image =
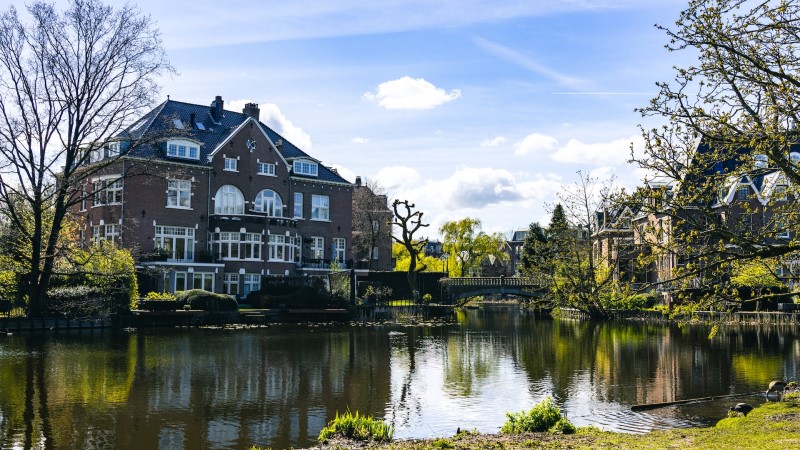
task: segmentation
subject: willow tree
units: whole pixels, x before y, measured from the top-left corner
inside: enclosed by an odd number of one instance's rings
[[[13,6],[0,14],[0,213],[20,234],[30,251],[23,259],[29,314],[34,316],[46,313],[44,302],[56,260],[61,252],[59,240],[70,207],[86,197],[80,190],[81,183],[116,160],[112,155],[102,163],[92,163],[91,156],[101,150],[134,119],[151,107],[157,91],[156,78],[172,69],[167,61],[158,32],[151,19],[131,6],[112,7],[95,0],[71,0],[65,10],[60,11],[52,4],[36,0],[27,7],[27,19],[22,19]],[[120,158],[135,145],[128,150],[114,150]]]
[[[670,239],[651,239],[649,243],[655,246],[651,260],[670,258],[675,262],[668,276],[658,281],[680,294],[705,292],[698,304],[708,307],[723,299],[736,296],[730,281],[734,263],[777,258],[785,266],[796,260],[800,249],[800,216],[797,205],[800,182],[800,137],[796,128],[800,118],[800,4],[793,1],[691,0],[672,27],[657,26],[667,34],[669,51],[689,53],[697,58],[696,63],[676,68],[672,81],[658,82],[659,93],[640,113],[646,118],[661,121],[663,125],[651,128],[641,127],[645,143],[645,154],[632,159],[652,174],[647,184],[653,188],[640,204],[643,213],[652,219],[644,233],[651,236],[665,231]],[[653,226],[654,221],[666,224],[662,230]]]
[[[449,276],[457,277],[474,275],[482,262],[488,258],[507,259],[507,254],[503,251],[504,239],[500,233],[488,234],[482,231],[481,220],[474,218],[465,218],[460,220],[447,222],[442,225],[439,230],[443,237],[442,245],[444,252],[448,254],[449,266]]]

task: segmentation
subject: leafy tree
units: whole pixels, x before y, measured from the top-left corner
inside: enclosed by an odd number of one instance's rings
[[[555,305],[576,308],[595,317],[607,317],[611,299],[615,286],[612,268],[596,258],[594,253],[593,242],[599,229],[595,214],[611,202],[615,202],[611,181],[604,183],[579,172],[579,180],[573,185],[565,189],[559,196],[561,202],[553,208],[552,217],[547,232],[547,258],[538,272],[548,283],[549,298]]]
[[[502,250],[504,240],[500,233],[488,234],[481,231],[481,223],[479,219],[471,218],[465,218],[460,220],[447,222],[442,225],[439,230],[443,237],[443,249],[449,258],[449,276],[459,277],[473,274],[484,259],[493,256],[504,260],[507,256]]]
[[[71,0],[66,10],[58,12],[52,4],[37,1],[27,6],[29,21],[22,21],[13,5],[0,14],[0,159],[0,213],[20,234],[30,252],[23,257],[30,315],[37,316],[46,312],[45,298],[59,253],[59,238],[70,207],[86,196],[80,189],[82,182],[116,160],[110,157],[106,163],[91,163],[91,154],[102,149],[136,117],[140,117],[151,105],[157,89],[156,80],[162,73],[171,71],[152,20],[131,6],[111,7],[94,0]],[[130,149],[120,149],[120,156],[129,153]]]
[[[407,271],[407,276],[410,288],[412,292],[418,290],[417,276],[417,271],[424,271],[426,267],[425,263],[420,264],[419,255],[423,252],[428,241],[426,238],[420,239],[414,237],[420,229],[430,226],[422,222],[423,212],[419,211],[413,211],[416,205],[408,203],[408,200],[401,201],[397,199],[392,204],[394,216],[392,224],[399,228],[400,236],[392,236],[395,242],[399,243],[405,248],[409,255],[409,263]]]
[[[398,242],[394,242],[392,246],[392,256],[395,261],[395,271],[404,272],[408,271],[410,264],[410,256],[406,247]],[[425,255],[424,249],[418,253],[417,257],[420,267],[424,267],[424,269],[419,271],[432,272],[444,272],[444,261],[436,257]]]
[[[703,287],[708,294],[697,301],[696,306],[711,307],[735,296],[731,275],[741,262],[763,260],[796,261],[800,249],[800,213],[797,208],[800,168],[790,157],[790,152],[800,151],[796,126],[800,121],[800,39],[796,24],[800,18],[800,3],[791,1],[711,0],[691,0],[672,27],[658,26],[667,34],[669,51],[687,52],[698,57],[695,64],[677,68],[673,81],[657,83],[659,94],[645,107],[638,110],[645,118],[660,118],[664,124],[650,129],[642,128],[645,145],[644,155],[633,155],[633,160],[654,175],[648,180],[654,192],[650,199],[641,203],[642,211],[666,225],[670,240],[650,239],[654,249],[650,263],[659,258],[677,258],[680,262],[663,282],[680,294],[691,292],[690,288]],[[753,180],[785,180],[785,189],[774,189],[772,198],[731,200],[729,195],[741,181]],[[778,238],[788,233],[789,239]]]
[[[551,259],[548,244],[547,232],[538,222],[530,223],[528,232],[523,242],[520,258],[520,272],[524,275],[531,275],[543,271]]]

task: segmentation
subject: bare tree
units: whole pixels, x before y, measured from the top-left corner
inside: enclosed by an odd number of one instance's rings
[[[363,185],[357,182],[353,194],[353,255],[358,260],[365,260],[369,263],[367,269],[374,270],[376,261],[373,253],[373,249],[381,247],[380,243],[391,242],[391,223],[392,213],[388,206],[386,192],[375,179],[367,179]],[[391,246],[389,245],[383,251],[391,251]]]
[[[401,201],[396,198],[392,205],[394,214],[394,218],[392,224],[399,227],[400,237],[392,236],[394,240],[404,246],[410,255],[410,262],[407,274],[409,285],[412,292],[418,290],[417,277],[417,272],[425,270],[426,266],[423,264],[418,267],[418,256],[424,249],[428,242],[427,238],[419,239],[415,239],[414,235],[422,228],[430,226],[422,222],[423,212],[419,211],[413,211],[415,204],[410,204],[408,200]]]
[[[44,301],[56,259],[60,252],[59,239],[70,207],[87,195],[79,189],[83,181],[135,147],[115,148],[108,144],[128,125],[131,118],[140,117],[151,104],[157,91],[156,77],[173,70],[166,58],[159,34],[152,20],[131,6],[112,7],[95,0],[72,0],[66,10],[58,11],[50,3],[36,2],[27,7],[31,21],[24,23],[13,6],[0,15],[0,211],[23,236],[31,251],[23,263],[27,266],[26,286],[30,316],[45,313]],[[93,162],[91,156],[104,149],[112,151],[105,163]]]

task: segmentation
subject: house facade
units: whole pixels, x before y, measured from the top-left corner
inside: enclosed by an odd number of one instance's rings
[[[81,242],[85,245],[105,240],[131,249],[141,272],[147,274],[142,291],[154,290],[171,292],[196,288],[242,297],[261,288],[264,276],[321,275],[328,273],[333,262],[345,269],[351,264],[350,245],[352,238],[352,184],[278,134],[259,120],[258,104],[247,104],[242,112],[226,111],[221,97],[217,96],[210,106],[167,100],[93,155],[92,162],[116,158],[81,188],[90,195],[73,211],[79,219]]]

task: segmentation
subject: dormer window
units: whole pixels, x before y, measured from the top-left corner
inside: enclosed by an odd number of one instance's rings
[[[754,156],[754,164],[755,168],[767,168],[769,164],[767,155],[759,154]]]
[[[198,160],[199,158],[199,145],[194,142],[183,140],[173,140],[167,142],[166,149],[166,156],[180,158]]]
[[[800,163],[800,153],[796,152],[791,152],[790,155],[790,159],[793,164],[797,164]]]
[[[295,160],[293,164],[293,169],[295,174],[301,175],[318,176],[318,167],[317,163],[312,161],[306,160]]]

